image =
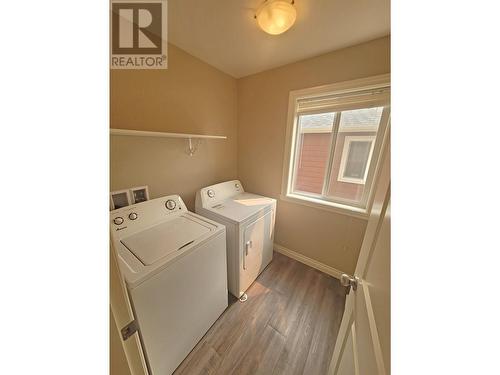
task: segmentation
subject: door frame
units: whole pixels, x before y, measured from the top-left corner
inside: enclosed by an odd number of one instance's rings
[[[110,298],[111,312],[113,315],[117,330],[120,334],[120,338],[123,350],[128,363],[131,375],[147,375],[149,374],[145,358],[138,331],[124,341],[121,335],[121,329],[134,320],[135,318],[124,280],[119,267],[116,250],[110,240]]]

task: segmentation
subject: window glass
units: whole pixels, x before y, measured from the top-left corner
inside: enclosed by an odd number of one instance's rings
[[[373,108],[368,108],[344,111],[342,113],[340,120],[340,124],[339,131],[342,132],[359,131],[364,130],[377,132],[383,111],[383,107],[375,107]]]
[[[335,200],[358,202],[362,199],[366,182],[366,178],[370,167],[373,150],[384,107],[375,107],[338,112],[328,112],[317,114],[299,116],[295,149],[293,191],[297,193],[304,193],[314,196],[322,197],[325,188],[326,192],[325,197]],[[334,147],[332,147],[332,141],[335,134],[335,141]]]
[[[377,107],[373,108],[368,108],[344,111],[340,114],[339,129],[336,139],[330,176],[328,185],[327,196],[335,200],[358,203],[362,200],[366,185],[366,178],[371,165],[374,146],[376,141],[384,107]]]
[[[321,194],[323,188],[329,157],[333,124],[335,117],[335,113],[331,112],[322,114],[306,115],[299,116],[296,142],[296,151],[294,177],[294,185],[293,190],[297,192],[305,192],[315,194]]]

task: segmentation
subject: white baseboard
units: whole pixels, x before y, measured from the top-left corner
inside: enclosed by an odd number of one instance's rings
[[[274,250],[282,254],[298,261],[309,266],[329,275],[339,279],[344,272],[327,265],[294,251],[287,248],[281,245],[274,243]]]

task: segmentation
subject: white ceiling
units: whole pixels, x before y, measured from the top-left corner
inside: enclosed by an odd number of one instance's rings
[[[237,78],[266,70],[327,52],[384,36],[390,34],[390,0],[294,0],[297,13],[297,20],[294,26],[283,34],[276,36],[269,35],[260,29],[253,17],[255,10],[264,0],[168,0],[168,36],[169,42],[215,67]]]

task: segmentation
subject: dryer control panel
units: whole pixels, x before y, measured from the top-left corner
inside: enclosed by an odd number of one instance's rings
[[[177,195],[171,195],[139,203],[118,209],[110,212],[110,223],[111,231],[118,237],[122,237],[122,234],[138,231],[148,227],[172,215],[176,216],[180,214],[188,211],[181,197]]]
[[[233,180],[206,187],[197,192],[196,197],[196,207],[204,208],[207,207],[212,207],[218,203],[227,199],[231,197],[244,192],[241,182],[238,180]]]

